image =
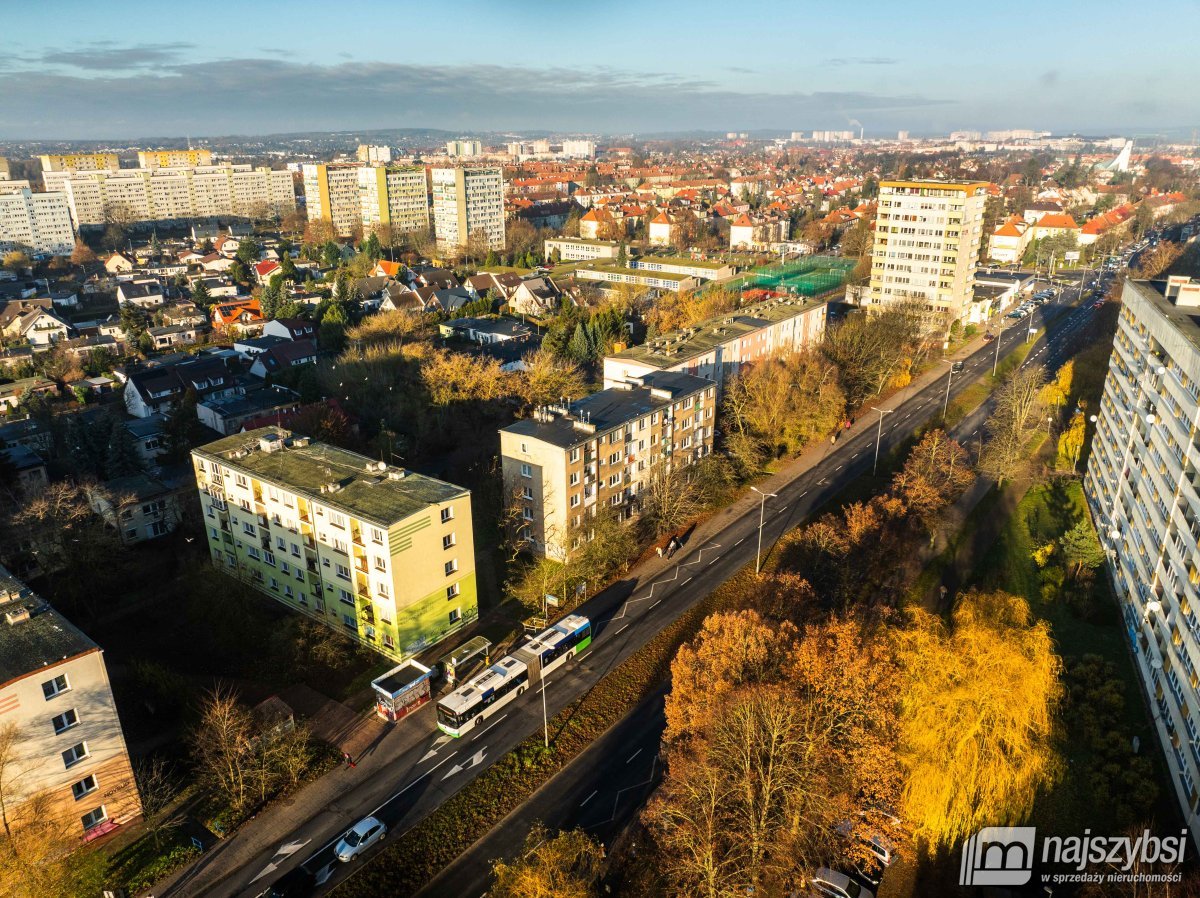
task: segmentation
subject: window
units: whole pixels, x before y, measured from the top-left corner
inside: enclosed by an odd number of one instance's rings
[[[374,565],[376,570],[382,572],[386,572],[386,563],[384,559],[380,557],[376,557],[374,560]]]
[[[569,457],[570,462],[574,463],[579,461],[580,451],[577,447],[570,450]]]
[[[77,725],[79,721],[76,709],[72,708],[52,718],[51,722],[56,734],[60,734],[72,728]]]
[[[448,600],[457,597],[460,593],[460,584],[456,583],[446,587],[446,596]]]
[[[522,463],[520,467],[520,472],[522,477],[527,478],[532,478],[532,466],[526,463]]]
[[[356,630],[357,628],[355,619],[353,615],[343,614],[342,619],[343,624],[347,629]]]
[[[446,523],[454,519],[454,511],[453,507],[446,507],[441,509],[441,522]]]
[[[527,443],[522,442],[520,445],[520,450],[522,454],[528,454],[528,447]]]
[[[377,528],[371,527],[370,530],[370,535],[372,542],[382,545],[383,541],[383,532]]]
[[[48,700],[63,692],[68,691],[70,687],[67,676],[63,674],[43,683],[42,686],[44,697]]]
[[[248,522],[243,522],[243,530],[245,534],[253,536],[256,535],[256,531],[254,525]]]
[[[569,484],[572,486],[578,485],[580,478],[579,472],[571,472],[569,479]]]
[[[453,559],[444,563],[444,571],[446,576],[452,575],[453,573],[457,572],[458,568],[457,559]]]
[[[334,512],[330,512],[329,519],[330,524],[335,527],[344,528],[346,519],[342,514]]]
[[[442,542],[444,550],[451,548],[456,544],[455,533],[451,533],[443,536]]]
[[[338,562],[335,566],[337,576],[343,579],[350,580],[350,568]]]
[[[65,768],[69,769],[80,761],[88,757],[88,751],[86,742],[81,742],[61,753]]]
[[[295,557],[300,557],[300,548],[298,544],[292,543],[290,549],[291,547],[291,554]]]
[[[380,596],[387,598],[390,598],[390,589],[388,584],[384,583],[378,583],[377,586],[377,590]]]
[[[263,550],[263,558],[264,562],[271,566],[275,566],[276,562],[274,554],[268,550]]]
[[[339,589],[338,592],[340,601],[345,604],[353,604],[354,602],[353,598],[350,592],[344,589]]]
[[[94,775],[90,775],[77,782],[72,785],[72,791],[75,799],[78,800],[97,789],[96,779]]]
[[[280,536],[276,537],[277,548],[281,551],[286,551],[287,547],[287,543],[285,539]]]
[[[531,521],[534,519],[532,509],[523,506],[521,510],[522,514],[522,519],[526,521]]]
[[[105,808],[102,806],[93,810],[82,816],[82,823],[85,830],[91,829],[100,824],[104,823],[108,818]]]
[[[571,495],[570,500],[570,507],[577,507],[580,503],[580,495],[577,493]]]
[[[459,622],[461,615],[459,609],[454,609],[449,612],[449,623],[453,624]]]

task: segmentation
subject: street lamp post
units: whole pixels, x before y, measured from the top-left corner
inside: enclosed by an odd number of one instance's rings
[[[999,324],[999,329],[996,336],[995,345],[996,343],[993,371],[993,378],[997,374],[999,355],[1004,329],[1003,320]]]
[[[882,430],[882,422],[884,415],[889,414],[895,411],[894,409],[890,410],[871,407],[873,411],[877,411],[880,415],[877,428],[877,439],[875,443],[875,452],[873,468],[873,477],[876,476],[877,472]]]
[[[760,505],[760,521],[758,530],[758,534],[756,558],[756,574],[761,572],[761,561],[762,535],[765,518],[765,500],[769,497],[773,498],[778,496],[774,493],[766,493],[751,485],[751,490],[759,494],[761,498]]]
[[[943,359],[942,361],[951,365],[948,373],[946,389],[944,399],[942,417],[943,426],[945,424],[948,411],[948,403],[952,378],[954,371],[954,364],[951,360]]]
[[[544,677],[541,682],[541,693],[543,709],[544,743],[545,748],[549,748],[548,731],[548,719],[546,699],[546,690],[547,682]]]

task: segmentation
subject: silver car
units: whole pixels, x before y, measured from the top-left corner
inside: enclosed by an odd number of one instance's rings
[[[810,894],[819,898],[874,898],[873,892],[861,886],[847,875],[829,868],[819,868],[810,879]]]
[[[335,855],[340,862],[348,862],[359,856],[363,852],[372,845],[383,839],[387,831],[387,826],[374,817],[369,816],[355,824],[338,842],[335,848]]]

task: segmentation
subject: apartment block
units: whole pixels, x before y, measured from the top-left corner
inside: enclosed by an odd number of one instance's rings
[[[207,149],[189,150],[173,150],[139,151],[138,156],[139,167],[146,169],[168,168],[204,167],[213,165],[212,151]]]
[[[673,372],[657,372],[619,382],[602,391],[564,405],[539,408],[533,416],[500,430],[503,476],[507,496],[520,506],[516,535],[535,551],[561,560],[590,537],[586,522],[601,509],[613,509],[622,520],[632,519],[639,512],[641,488],[660,470],[679,470],[711,454],[717,397],[715,386],[707,380]]]
[[[446,142],[446,155],[450,157],[477,157],[482,155],[483,151],[481,142],[477,140],[460,139]]]
[[[303,437],[273,426],[233,435],[194,450],[192,455],[213,565],[296,611],[336,629],[389,658],[400,662],[446,638],[479,616],[469,490]]]
[[[34,193],[26,186],[10,191],[7,186],[27,183],[11,181],[0,183],[0,253],[18,249],[33,254],[69,255],[75,243],[75,229],[72,222],[68,200],[64,193]]]
[[[596,153],[596,146],[595,141],[579,139],[574,140],[568,139],[563,141],[562,148],[562,155],[567,157],[578,158],[593,158]]]
[[[222,164],[202,167],[151,168],[44,172],[43,178],[47,192],[61,192],[66,196],[76,228],[103,226],[113,216],[135,224],[184,222],[207,218],[250,217],[270,214],[282,215],[295,209],[295,196],[291,173],[246,165]]]
[[[372,165],[392,163],[392,152],[390,147],[382,145],[368,145],[364,144],[358,146],[356,152],[357,161]]]
[[[505,221],[503,203],[503,180],[502,169],[498,167],[436,167],[431,170],[432,207],[436,240],[439,251],[451,253],[466,245],[473,236],[482,235],[489,249],[502,249],[505,244]]]
[[[54,820],[86,841],[94,839],[140,816],[141,806],[102,651],[97,644],[4,568],[0,571],[0,727],[16,727],[15,753],[5,769],[5,811],[9,823],[18,826],[27,819]]]
[[[984,323],[978,306],[972,303],[975,270],[982,234],[988,183],[979,181],[918,180],[881,182],[872,254],[872,272],[866,304],[879,307],[902,301],[917,301],[929,314],[932,329],[946,331],[955,320],[967,325]]]
[[[430,226],[430,219],[426,170],[421,166],[409,167],[372,166],[359,169],[358,177],[361,223],[366,230],[377,224],[389,225],[397,232],[426,231]]]
[[[1185,822],[1195,839],[1200,826],[1200,534],[1200,282],[1174,276],[1166,281],[1125,281],[1121,311],[1085,479],[1085,492],[1096,529],[1108,554],[1107,568],[1119,603],[1134,657]]]
[[[115,170],[119,168],[119,159],[117,153],[82,153],[78,154],[48,154],[39,156],[42,172],[57,171],[79,172],[84,171],[98,171]]]
[[[720,384],[745,364],[789,354],[817,344],[823,339],[827,310],[826,302],[783,297],[748,305],[736,311],[681,330],[664,334],[644,344],[604,357],[604,381],[606,386],[657,372],[679,372]]]
[[[330,221],[338,235],[349,236],[360,223],[362,215],[359,186],[359,173],[362,167],[356,163],[336,164],[322,164],[303,164],[302,173],[308,221],[323,220]]]

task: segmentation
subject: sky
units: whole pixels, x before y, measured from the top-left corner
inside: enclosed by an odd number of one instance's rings
[[[1011,0],[1004,4],[889,2],[653,0],[442,0],[438,2],[355,0],[174,4],[119,0],[0,0],[0,139],[122,139],[388,128],[435,128],[461,132],[541,130],[608,135],[689,131],[842,129],[863,125],[869,136],[1002,128],[1141,134],[1200,127],[1200,91],[1195,39],[1200,30],[1200,0],[1154,0],[1152,15],[1126,0]]]

